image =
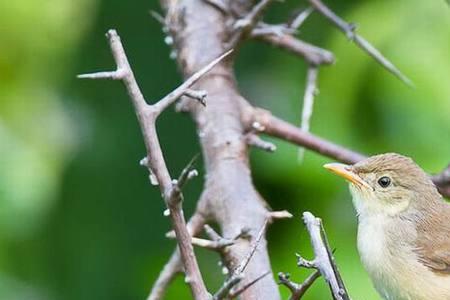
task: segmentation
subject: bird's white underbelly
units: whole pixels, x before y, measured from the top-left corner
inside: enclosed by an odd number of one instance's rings
[[[371,217],[370,219],[364,220],[360,220],[358,230],[358,250],[360,254],[361,260],[366,270],[369,274],[375,287],[382,297],[387,300],[450,300],[450,276],[438,276],[420,263],[419,263],[415,253],[407,242],[399,242],[405,240],[399,236],[406,234],[401,227],[396,228],[390,224],[386,224],[386,218]],[[389,246],[385,241],[390,240]]]

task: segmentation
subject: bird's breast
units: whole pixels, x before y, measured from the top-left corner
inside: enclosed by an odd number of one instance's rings
[[[358,249],[361,260],[375,287],[382,297],[387,300],[450,300],[450,277],[444,278],[439,278],[419,262],[412,245],[412,240],[415,236],[415,231],[413,227],[401,224],[383,216],[372,216],[369,218],[360,218],[358,228]]]

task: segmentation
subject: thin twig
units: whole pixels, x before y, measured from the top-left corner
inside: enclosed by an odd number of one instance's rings
[[[257,122],[263,130],[263,132],[271,136],[277,137],[297,145],[301,146],[318,153],[345,163],[353,164],[366,158],[366,156],[348,149],[312,134],[302,131],[297,127],[289,123],[274,116],[269,112],[257,109],[255,112],[255,118],[253,119],[253,123]]]
[[[161,25],[166,26],[166,24],[165,20],[163,16],[157,12],[153,10],[150,10],[149,13],[153,18],[161,24]]]
[[[247,134],[246,134],[245,138],[248,145],[261,149],[268,152],[275,152],[276,150],[276,145],[270,142],[262,140],[256,133],[251,132]]]
[[[403,82],[409,86],[413,86],[412,81],[407,77],[392,63],[385,57],[377,49],[361,36],[355,33],[355,26],[345,21],[337,15],[329,8],[325,4],[319,0],[309,0],[314,9],[320,13],[344,33],[345,33],[347,37],[368,54],[373,58],[387,70]]]
[[[272,211],[268,213],[268,217],[271,221],[279,219],[292,218],[293,216],[289,211],[285,210],[281,211]]]
[[[320,272],[316,270],[312,274],[308,276],[305,280],[300,286],[298,290],[294,293],[290,299],[291,300],[296,300],[301,298],[305,293],[312,285],[315,281],[315,280],[321,276]]]
[[[318,47],[300,40],[289,34],[284,34],[280,35],[270,34],[260,35],[252,33],[252,37],[258,40],[260,40],[278,48],[285,50],[291,53],[302,57],[310,64],[316,65],[331,64],[335,61],[333,53],[327,50]]]
[[[317,92],[317,87],[318,67],[314,65],[310,65],[308,68],[307,73],[306,86],[304,95],[303,100],[303,105],[301,121],[301,129],[305,132],[309,132],[310,126],[310,119],[312,115],[313,111],[314,102],[314,98]],[[303,159],[305,149],[301,147],[298,152],[298,160],[300,163]]]
[[[290,296],[289,300],[297,300],[302,298],[302,297],[315,281],[315,280],[321,276],[320,271],[316,270],[308,276],[301,284],[297,284],[297,283],[291,281],[288,274],[280,272],[278,275],[281,284],[285,285],[291,292],[291,296]]]
[[[204,75],[208,72],[221,61],[231,54],[234,50],[229,50],[214,60],[197,72],[195,73],[182,84],[165,97],[154,104],[156,110],[158,114],[165,110],[166,108],[177,100],[194,84]]]
[[[266,219],[263,224],[258,233],[249,251],[236,268],[232,272],[228,279],[224,283],[217,293],[213,297],[214,300],[218,300],[223,299],[228,296],[232,288],[238,284],[244,277],[244,272],[256,251],[265,232],[270,219]]]
[[[218,291],[213,297],[213,300],[218,300],[225,299],[228,295],[231,289],[235,286],[244,278],[244,274],[237,274],[232,276],[227,280],[225,282]]]
[[[224,248],[225,248],[234,244],[236,240],[239,236],[233,239],[229,239],[221,237],[218,233],[213,230],[208,224],[204,224],[204,229],[207,234],[211,240],[201,238],[193,237],[191,239],[191,243],[196,246],[211,250],[222,252]],[[176,238],[174,231],[169,231],[171,232],[166,233],[166,237],[172,239]]]
[[[312,7],[309,7],[299,13],[294,20],[290,23],[289,27],[293,29],[298,30],[301,26],[311,14],[314,10]]]
[[[246,256],[237,267],[233,272],[234,274],[238,273],[239,274],[243,272],[247,266],[254,254],[267,228],[268,223],[269,219],[266,219],[258,233],[250,249],[250,250]]]
[[[296,33],[296,30],[292,28],[285,24],[267,24],[263,22],[258,22],[258,25],[253,29],[251,33],[251,37],[254,38],[261,36],[270,35],[282,36],[283,34],[287,34],[291,35]]]
[[[193,99],[196,99],[201,104],[204,106],[206,106],[206,102],[207,92],[203,90],[197,90],[187,89],[184,93],[184,95]]]
[[[192,178],[197,176],[198,174],[197,170],[194,169],[194,165],[197,160],[200,154],[196,154],[182,171],[180,174],[178,179],[172,181],[172,185],[171,193],[168,197],[173,201],[178,201],[182,199],[182,190],[188,180],[192,179]]]
[[[257,3],[247,15],[243,18],[236,21],[234,27],[235,31],[230,40],[228,44],[230,48],[234,48],[246,35],[250,33],[260,19],[262,15],[265,10],[273,0],[262,0]]]
[[[200,238],[192,237],[192,244],[206,249],[217,251],[221,251],[226,247],[230,246],[234,244],[234,240],[230,240],[226,239],[223,238],[215,241],[208,240]]]
[[[209,237],[210,239],[214,240],[218,240],[222,238],[210,225],[206,224],[203,227],[205,232]]]
[[[241,294],[256,283],[268,275],[271,274],[271,271],[266,271],[266,272],[256,278],[235,291],[230,291],[228,298],[231,299],[238,297]]]
[[[324,238],[324,232],[321,221],[309,212],[305,212],[303,215],[303,220],[306,226],[310,236],[311,242],[315,256],[314,260],[310,262],[305,266],[312,267],[318,270],[327,282],[335,300],[351,300],[344,285],[338,270],[334,262],[334,259],[332,255],[327,242]],[[304,261],[302,262],[299,261],[299,264],[303,265]]]

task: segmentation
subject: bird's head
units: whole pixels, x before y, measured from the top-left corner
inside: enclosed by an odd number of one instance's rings
[[[395,216],[405,211],[410,208],[421,208],[428,205],[433,205],[428,201],[431,199],[437,199],[441,197],[427,174],[410,158],[394,153],[388,153],[370,157],[353,165],[349,165],[334,163],[324,165],[325,168],[342,177],[349,181],[354,204],[359,215],[366,215],[381,214],[389,216]]]

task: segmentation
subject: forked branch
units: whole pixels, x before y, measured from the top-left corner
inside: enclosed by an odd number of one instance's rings
[[[290,275],[285,273],[280,272],[278,276],[280,283],[286,286],[291,292],[290,300],[297,300],[301,298],[318,277],[322,276],[328,284],[334,300],[351,300],[345,287],[337,267],[334,261],[334,257],[330,248],[320,219],[315,217],[309,212],[305,212],[303,215],[303,220],[307,228],[310,238],[313,250],[315,256],[313,260],[307,260],[297,254],[297,266],[315,270],[302,284],[298,284],[290,280]]]
[[[266,219],[258,233],[248,253],[244,257],[237,267],[234,269],[229,277],[224,283],[217,293],[213,296],[213,300],[219,300],[227,298],[231,293],[232,288],[236,286],[244,277],[244,272],[255,253],[266,230],[270,219]],[[260,275],[258,280],[254,281],[253,279],[252,284],[247,284],[246,287],[247,288],[254,284],[256,282],[261,279],[266,275]],[[243,292],[246,289],[243,289],[239,294]]]
[[[298,256],[298,265],[301,266],[318,270],[327,282],[335,300],[350,300],[350,298],[343,282],[337,267],[335,263],[333,255],[328,243],[322,224],[321,219],[317,218],[309,212],[305,212],[303,215],[303,220],[306,226],[310,236],[311,242],[315,256],[314,260],[310,261],[306,261],[300,256]]]
[[[127,58],[119,36],[115,30],[109,30],[107,36],[117,67],[116,71],[95,73],[79,75],[78,78],[99,79],[107,79],[122,80],[127,90],[134,107],[142,133],[147,152],[147,161],[146,165],[151,175],[153,174],[160,187],[161,193],[170,212],[170,216],[177,239],[186,276],[186,280],[189,284],[193,295],[196,300],[208,300],[210,296],[203,281],[193,249],[191,242],[191,236],[188,231],[182,210],[180,186],[172,181],[162,153],[155,125],[157,117],[170,105],[180,98],[190,87],[219,62],[227,56],[231,51],[229,51],[213,61],[199,71],[195,73],[181,85],[169,94],[154,104],[151,105],[147,103],[137,83]]]
[[[285,286],[291,291],[291,295],[288,300],[296,300],[301,299],[306,292],[311,286],[315,281],[316,279],[320,277],[321,273],[317,270],[316,270],[304,280],[304,282],[300,284],[294,282],[290,280],[290,276],[289,274],[280,272],[278,276],[280,283],[281,284]]]
[[[305,261],[302,257],[298,256],[298,265],[308,268],[313,268],[319,271],[327,282],[329,286],[334,299],[339,300],[350,300],[350,298],[345,287],[336,264],[325,234],[325,231],[322,226],[322,220],[316,217],[308,211],[303,214],[303,220],[308,230],[315,257],[313,261]]]

